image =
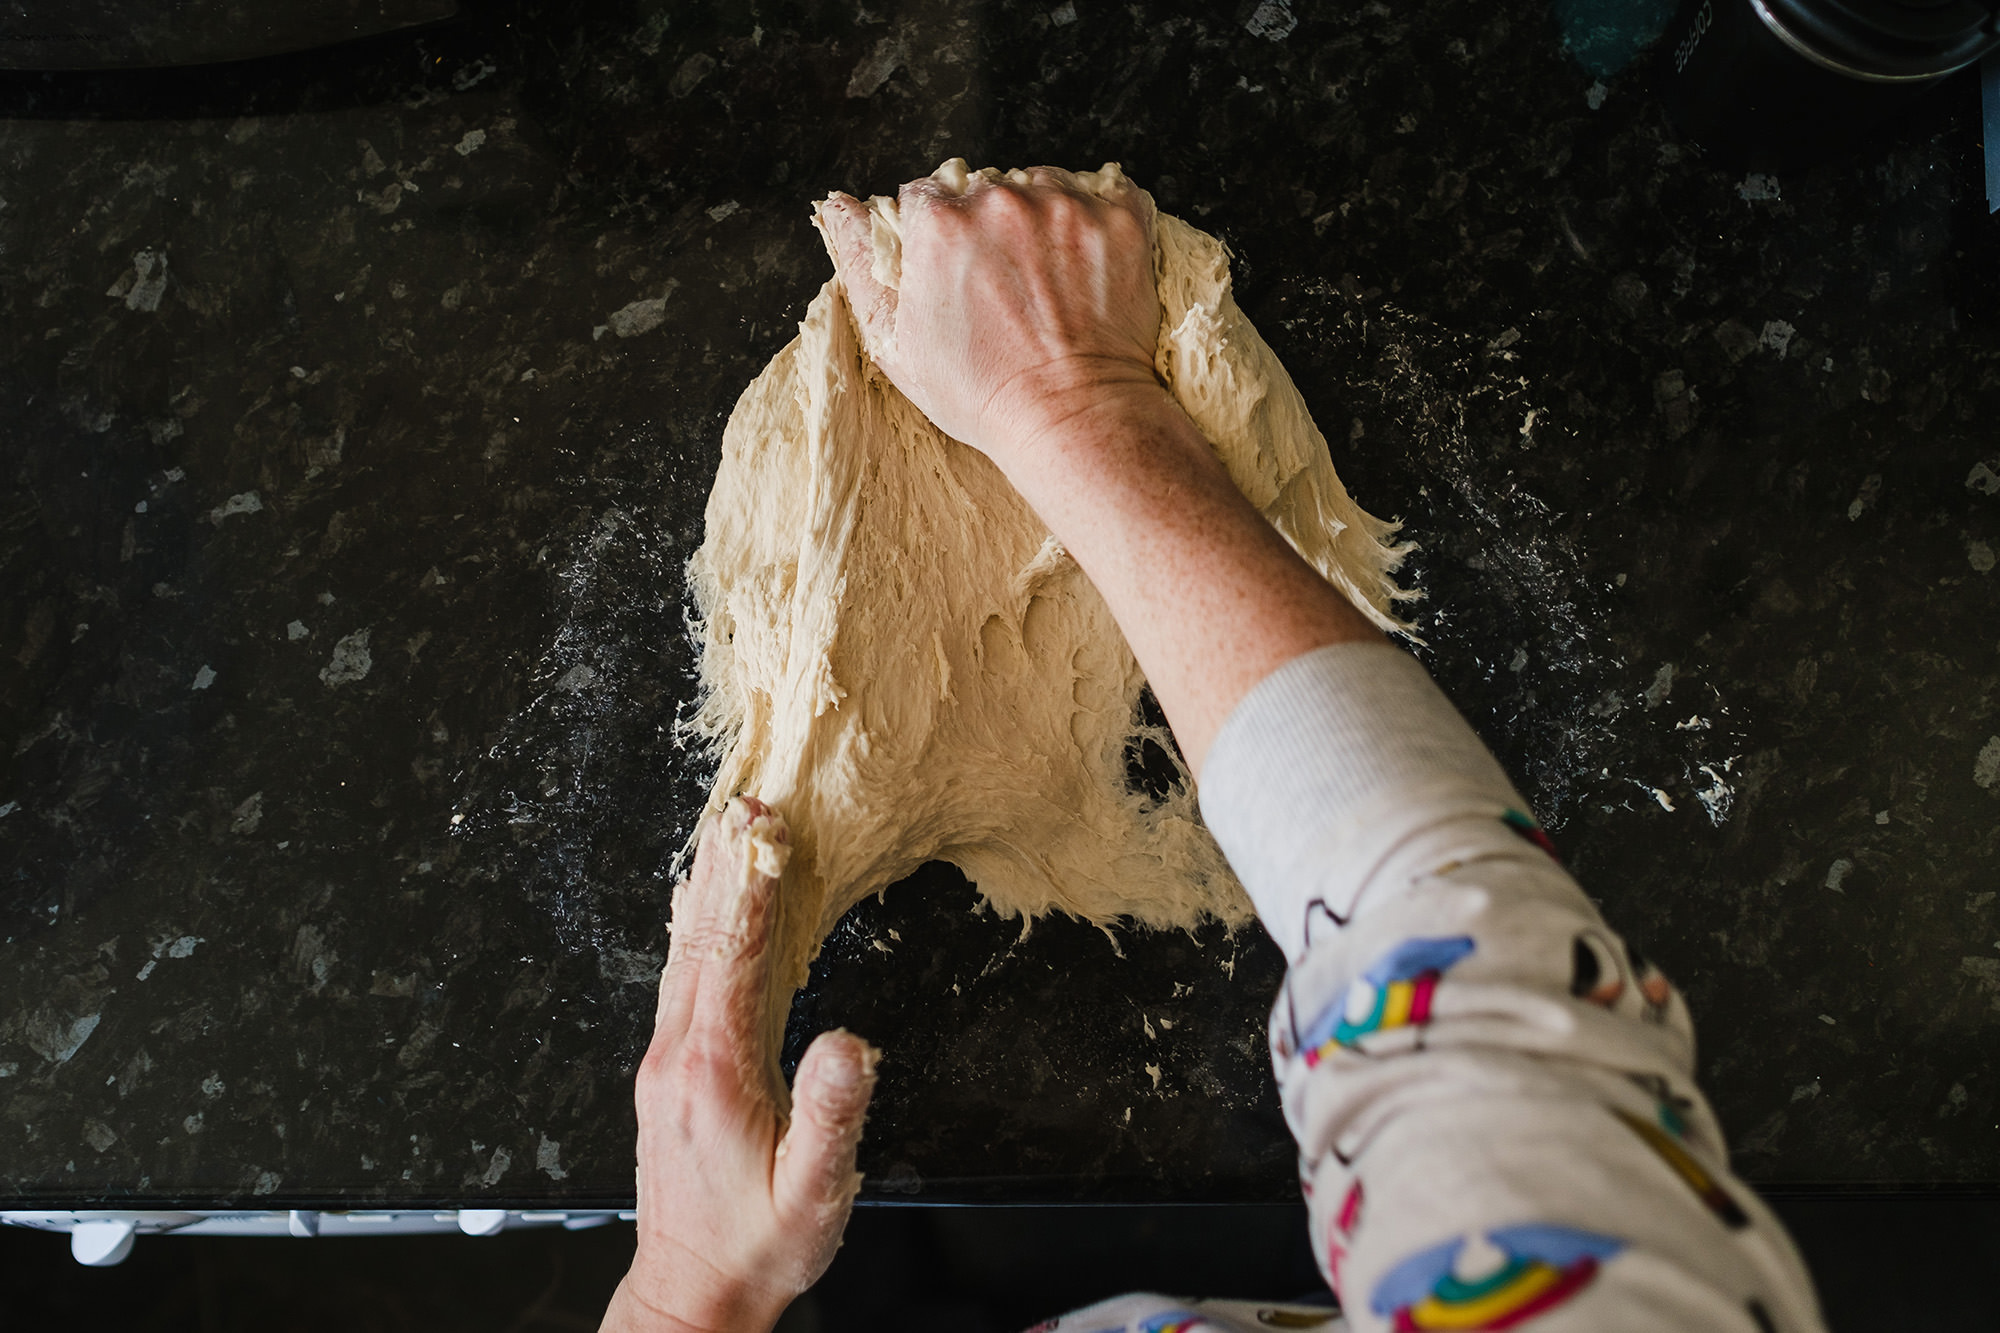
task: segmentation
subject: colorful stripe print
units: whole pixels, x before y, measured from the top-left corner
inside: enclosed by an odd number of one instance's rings
[[[1501,821],[1519,836],[1535,845],[1552,858],[1561,860],[1552,841],[1539,823],[1530,814],[1510,809],[1501,814]]]
[[[1436,989],[1442,974],[1475,950],[1474,941],[1467,936],[1406,940],[1381,957],[1305,1030],[1299,1044],[1308,1067],[1314,1067],[1339,1047],[1354,1047],[1360,1039],[1372,1033],[1405,1027],[1424,1027],[1431,1020]]]
[[[1138,1325],[1137,1333],[1190,1333],[1208,1326],[1207,1320],[1189,1311],[1172,1311],[1148,1318]]]
[[[1215,1327],[1209,1321],[1192,1311],[1180,1308],[1149,1316],[1136,1323],[1092,1330],[1092,1333],[1193,1333]],[[1053,1321],[1048,1327],[1054,1327],[1061,1321]]]
[[[1418,1253],[1391,1269],[1378,1283],[1371,1304],[1375,1313],[1390,1320],[1395,1333],[1492,1333],[1516,1327],[1565,1303],[1591,1283],[1601,1265],[1624,1248],[1623,1241],[1586,1231],[1554,1225],[1525,1225],[1488,1231],[1485,1238],[1501,1257],[1492,1271],[1468,1278],[1455,1271],[1466,1240],[1459,1238]]]
[[[1668,1128],[1653,1124],[1620,1108],[1612,1108],[1616,1117],[1653,1150],[1674,1173],[1698,1196],[1706,1207],[1731,1230],[1748,1227],[1751,1221],[1741,1207],[1708,1170],[1680,1143],[1679,1116],[1663,1103],[1660,1116]]]

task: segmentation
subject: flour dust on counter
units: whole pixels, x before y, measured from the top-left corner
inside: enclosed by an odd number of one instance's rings
[[[606,846],[631,830],[632,809],[603,790],[622,764],[644,767],[663,785],[679,780],[670,695],[686,668],[662,654],[657,627],[675,608],[681,561],[675,550],[676,537],[652,510],[614,492],[613,503],[571,514],[540,546],[536,560],[550,571],[555,611],[553,630],[524,673],[526,698],[508,715],[496,739],[462,777],[448,828],[455,841],[512,841],[563,952],[594,960],[601,979],[619,992],[633,985],[648,997],[663,963],[663,954],[634,945],[633,922],[611,912],[603,886],[623,878],[654,886],[663,902],[670,878],[671,852],[610,868]],[[690,830],[662,829],[663,843]]]
[[[985,456],[942,435],[870,362],[838,272],[810,305],[798,336],[742,395],[725,431],[722,464],[706,509],[706,541],[690,562],[705,700],[692,725],[721,758],[709,808],[745,792],[781,811],[792,831],[766,1017],[775,1050],[791,998],[828,933],[850,907],[935,859],[958,866],[1004,919],[1063,913],[1097,924],[1189,929],[1206,920],[1245,923],[1252,909],[1198,816],[1192,782],[1163,729],[1141,718],[1143,676],[1104,602],[1071,558]],[[1301,395],[1234,301],[1223,243],[1164,214],[1155,228],[1161,326],[1155,366],[1247,495],[1305,558],[1384,628],[1400,630],[1394,525],[1365,514],[1348,496]],[[873,275],[893,286],[900,270],[897,203],[875,198]],[[1135,790],[1129,756],[1149,742],[1170,758],[1172,781]],[[1103,192],[1124,183],[1118,167],[1077,175],[1079,188]],[[945,188],[963,191],[973,177],[957,159],[935,174]]]
[[[1612,716],[1601,704],[1611,668],[1593,635],[1602,610],[1598,590],[1589,586],[1584,555],[1561,531],[1544,499],[1511,479],[1497,486],[1468,435],[1467,415],[1484,398],[1514,401],[1503,417],[1519,416],[1519,448],[1553,442],[1560,429],[1536,403],[1536,386],[1519,372],[1519,347],[1527,335],[1513,325],[1483,342],[1386,303],[1371,313],[1364,341],[1375,354],[1368,386],[1384,397],[1377,423],[1386,415],[1411,436],[1412,449],[1429,464],[1432,522],[1421,536],[1427,545],[1449,541],[1509,607],[1532,608],[1515,634],[1487,635],[1481,627],[1446,625],[1441,613],[1424,626],[1444,659],[1462,652],[1505,659],[1491,664],[1515,677],[1534,659],[1540,680],[1565,683],[1555,737],[1543,736],[1525,751],[1537,816],[1549,827],[1559,827],[1588,768],[1574,757],[1606,746]]]
[[[1687,811],[1718,829],[1732,816],[1746,747],[1736,712],[1690,644],[1679,661],[1629,660],[1607,627],[1625,578],[1592,572],[1607,554],[1580,539],[1575,509],[1557,510],[1524,466],[1541,451],[1586,461],[1602,450],[1544,371],[1546,332],[1537,320],[1480,333],[1453,328],[1347,285],[1316,278],[1287,293],[1276,327],[1311,349],[1315,364],[1337,368],[1339,408],[1351,418],[1347,438],[1370,457],[1397,456],[1418,463],[1424,480],[1404,518],[1417,584],[1448,564],[1470,579],[1475,593],[1418,605],[1418,655],[1454,691],[1485,739],[1500,751],[1546,828],[1561,830],[1585,807]],[[1605,506],[1632,484],[1624,475],[1605,478]],[[1495,458],[1525,465],[1495,468]]]

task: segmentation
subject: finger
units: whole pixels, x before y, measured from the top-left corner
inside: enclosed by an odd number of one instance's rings
[[[709,874],[708,863],[718,853],[714,845],[717,837],[717,814],[704,815],[697,829],[694,866],[675,883],[669,910],[667,959],[660,977],[656,1005],[654,1043],[676,1039],[686,1028],[699,962],[682,941],[693,934],[697,914],[691,885],[696,876]]]
[[[853,197],[836,192],[818,205],[815,216],[869,353],[881,362],[893,347],[898,293],[876,275],[877,223],[872,208]]]
[[[1149,244],[1155,239],[1157,213],[1156,204],[1151,194],[1134,183],[1125,175],[1117,163],[1106,163],[1097,173],[1099,180],[1098,196],[1107,202],[1130,212],[1140,220]]]
[[[764,1021],[779,884],[788,847],[784,819],[752,798],[738,797],[725,810],[720,823],[721,852],[705,891],[712,892],[713,925],[704,932],[706,945],[693,996],[687,1036],[697,1049],[725,1062],[742,1077],[745,1086],[765,1091],[766,1070],[774,1064]]]
[[[1037,188],[1058,189],[1075,194],[1089,195],[1093,194],[1072,171],[1053,166],[1036,166],[1015,174],[1022,178],[1020,183]]]
[[[862,1179],[855,1168],[857,1150],[874,1086],[879,1052],[863,1039],[842,1029],[819,1034],[801,1060],[794,1080],[792,1120],[778,1148],[773,1180],[773,1195],[778,1211],[796,1227],[830,1232],[834,1240]]]
[[[1004,181],[1008,176],[996,168],[988,167],[972,170],[963,158],[953,158],[942,164],[928,176],[907,183],[899,190],[899,199],[906,204],[913,198],[925,200],[946,201],[962,198]]]
[[[1123,201],[1137,195],[1146,194],[1123,171],[1118,162],[1106,162],[1097,171],[1083,174],[1094,181],[1092,192],[1108,200]]]
[[[761,1014],[776,890],[787,838],[782,817],[752,798],[737,797],[704,827],[692,873],[675,891],[673,926],[654,1041],[696,1038],[716,1044],[738,1060],[753,1065],[761,1061]]]
[[[655,1034],[656,1038],[668,1027],[670,1018],[681,1017],[675,1013],[675,993],[671,988],[680,981],[680,970],[674,965],[672,934],[672,922],[680,919],[682,893],[689,880],[684,876],[674,887],[669,917],[669,957],[661,972],[657,987],[655,1021]],[[683,1021],[675,1026],[685,1026]],[[705,827],[702,836],[706,836]]]
[[[843,274],[850,256],[856,251],[851,239],[857,231],[864,236],[868,234],[871,225],[866,215],[866,204],[845,192],[835,191],[813,205],[813,223],[820,232],[829,257]]]

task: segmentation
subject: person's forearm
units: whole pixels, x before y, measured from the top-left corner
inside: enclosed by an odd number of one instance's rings
[[[1198,773],[1219,727],[1239,700],[1270,672],[1299,655],[1329,644],[1380,639],[1372,624],[1295,553],[1237,489],[1197,427],[1162,389],[1107,395],[1041,431],[1034,474],[1011,479],[1106,599],[1165,713],[1190,767]]]

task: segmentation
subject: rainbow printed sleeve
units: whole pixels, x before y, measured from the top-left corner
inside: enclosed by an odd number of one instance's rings
[[[1250,692],[1221,729],[1202,772],[1202,812],[1291,965],[1269,1025],[1272,1060],[1299,1157],[1318,1261],[1356,1333],[1528,1330],[1532,1333],[1807,1333],[1824,1328],[1809,1278],[1782,1226],[1729,1168],[1722,1131],[1694,1079],[1693,1031],[1683,999],[1659,969],[1600,918],[1491,754],[1411,656],[1385,643],[1325,647],[1285,665]]]

